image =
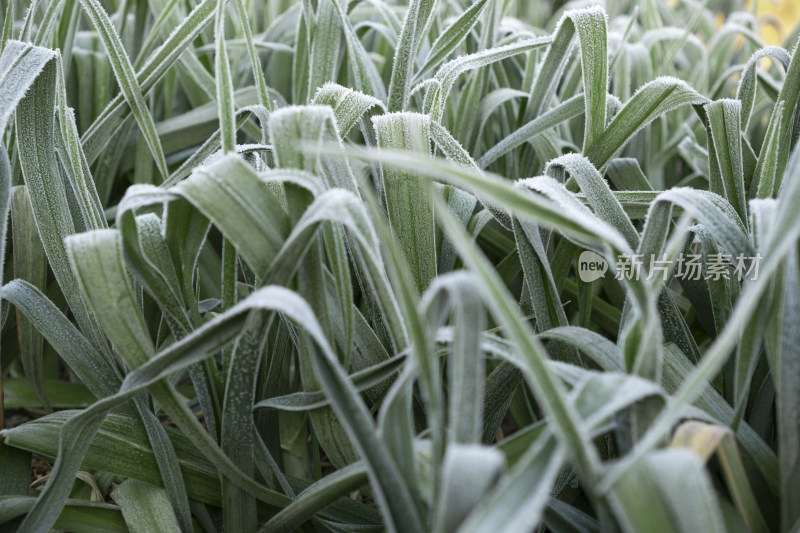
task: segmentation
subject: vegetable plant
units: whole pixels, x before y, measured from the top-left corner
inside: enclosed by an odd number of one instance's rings
[[[800,57],[796,30],[779,46],[765,46],[756,12],[736,2],[609,0],[605,3],[496,0],[231,0],[2,0],[0,55],[0,526],[3,531],[389,531],[393,532],[796,531],[800,528],[800,190]]]

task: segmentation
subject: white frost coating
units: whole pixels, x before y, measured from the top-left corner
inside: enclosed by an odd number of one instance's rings
[[[344,30],[345,40],[349,56],[353,59],[350,63],[355,89],[373,95],[382,102],[387,101],[386,90],[383,81],[375,65],[369,56],[360,40],[356,34],[349,17],[342,8],[341,3],[334,1],[333,5],[340,22]],[[388,16],[393,16],[392,12],[387,9]]]
[[[330,348],[312,311],[304,299],[294,292],[286,288],[278,286],[268,286],[258,290],[220,315],[209,321],[186,337],[175,343],[126,376],[126,377],[117,395],[124,395],[148,386],[166,376],[201,360],[208,356],[205,352],[189,349],[198,339],[207,336],[234,318],[255,310],[279,312],[306,329],[323,350],[329,352]]]
[[[594,246],[609,244],[619,251],[629,254],[634,253],[624,237],[611,226],[604,222],[593,213],[560,183],[552,178],[545,176],[523,179],[516,182],[515,187],[521,189],[528,189],[543,194],[553,203],[557,209],[568,213],[573,222],[579,226],[584,233],[581,237],[585,239],[594,239]],[[570,237],[574,236],[565,232],[565,236]]]
[[[453,445],[478,443],[482,431],[484,379],[485,375],[482,363],[483,356],[480,344],[480,336],[486,325],[485,311],[480,292],[473,289],[479,281],[472,272],[461,270],[441,275],[434,280],[424,294],[418,306],[422,316],[428,317],[429,323],[428,327],[433,334],[448,314],[455,325],[456,335],[448,372],[449,393],[448,414],[450,429],[448,441]],[[419,357],[419,350],[414,350],[419,368],[425,368],[430,377],[438,372],[430,357]],[[439,390],[431,391],[434,398],[438,396]],[[442,313],[439,301],[446,310],[446,314]]]
[[[476,24],[488,0],[478,0],[457,19],[447,19],[444,24],[446,28],[433,43],[423,66],[416,74],[415,81],[423,76],[439,62],[445,58],[461,43]]]
[[[338,132],[337,119],[332,108],[328,105],[308,105],[306,106],[288,106],[272,113],[269,120],[269,133],[277,166],[284,168],[294,168],[318,174],[323,177],[328,187],[340,187],[357,193],[358,187],[348,160],[341,157],[323,154],[324,144],[329,143],[335,147],[344,148]]]
[[[780,63],[785,71],[788,70],[791,58],[784,48],[777,46],[767,46],[757,51],[751,56],[742,72],[740,80],[737,89],[737,99],[742,100],[743,110],[743,130],[747,131],[757,91],[756,74],[756,70],[762,58],[770,57],[773,63]]]
[[[715,193],[686,187],[677,187],[662,192],[652,201],[650,211],[652,211],[657,203],[670,202],[681,207],[685,211],[689,213],[709,231],[725,249],[735,254],[743,253],[747,256],[751,255],[754,251],[741,220],[729,202]]]
[[[431,120],[430,124],[432,140],[448,160],[473,171],[479,174],[484,174],[482,170],[463,146],[456,140],[444,126],[437,122]],[[459,189],[453,193],[449,199],[449,205],[454,212],[466,225],[476,204],[476,197]],[[492,214],[499,223],[507,228],[511,228],[511,217],[505,210],[498,205],[489,201],[484,198],[480,198],[481,202]],[[452,246],[448,239],[443,243],[440,260],[445,256],[448,266],[455,258]]]
[[[140,82],[140,89],[146,93],[166,72],[173,63],[177,60],[188,62],[189,55],[181,55],[185,49],[210,21],[214,14],[214,10],[217,0],[205,0],[194,8],[188,16],[171,32],[169,36],[157,50],[150,55],[144,65],[137,73],[137,78]],[[100,117],[90,127],[85,133],[82,140],[87,159],[89,163],[93,162],[121,122],[130,110],[122,94],[118,94],[106,107]]]
[[[388,316],[400,316],[396,301],[389,287],[389,282],[381,254],[380,244],[372,220],[366,210],[363,203],[355,194],[341,188],[334,188],[326,191],[314,200],[297,223],[273,262],[265,278],[278,280],[281,275],[291,274],[296,267],[297,258],[305,251],[310,232],[315,231],[320,223],[327,222],[342,225],[353,240],[354,259],[360,263],[370,285],[377,294],[378,303]],[[398,338],[406,338],[405,324],[398,320],[390,326],[397,328]]]
[[[376,263],[382,265],[377,234],[369,221],[369,217],[361,200],[352,193],[343,189],[334,188],[326,191],[322,194],[312,203],[298,222],[287,241],[291,240],[295,236],[303,232],[308,226],[326,221],[336,222],[342,224],[353,232],[366,251],[373,255]]]
[[[564,121],[579,115],[583,109],[583,94],[578,94],[561,103],[557,106],[534,118],[499,141],[482,155],[477,163],[480,168],[484,168],[505,154],[529,140]]]
[[[448,446],[442,469],[442,487],[437,512],[437,524],[441,531],[454,531],[498,481],[504,472],[506,465],[505,457],[495,448],[473,444],[454,444]]]
[[[576,181],[597,215],[612,226],[624,236],[631,247],[635,248],[639,241],[639,235],[618,199],[613,194],[609,186],[603,177],[587,158],[579,154],[571,153],[552,160],[546,165],[545,174],[551,176],[563,171],[569,173]]]
[[[529,95],[526,92],[516,89],[504,87],[491,91],[481,102],[481,114],[480,125],[481,131],[490,115],[501,105],[515,98],[525,98]]]
[[[684,81],[670,76],[662,76],[640,87],[617,114],[606,129],[602,137],[598,139],[586,154],[595,166],[602,169],[625,145],[634,135],[651,123],[662,114],[689,104],[696,105],[706,104],[709,100],[698,93]]]
[[[402,28],[399,35],[393,59],[388,98],[388,108],[393,111],[406,109],[409,99],[408,90],[416,64],[416,58],[426,32],[432,21],[438,0],[412,0],[405,15]]]
[[[332,116],[332,112],[328,105],[290,105],[271,112],[271,120],[282,121],[291,116],[296,116],[299,114],[305,117],[321,117]]]
[[[441,82],[435,78],[429,78],[419,83],[410,90],[410,96],[412,96],[418,92],[422,90],[430,91],[435,90],[441,90]]]
[[[298,106],[292,105],[277,110],[271,113],[269,120],[270,139],[278,166],[285,168],[296,168],[312,172],[316,170],[316,166],[319,159],[318,155],[305,153],[301,143],[320,144],[325,140],[327,128],[332,128],[331,134],[338,140],[336,121],[333,109],[327,105],[318,105]]]
[[[334,111],[339,135],[343,138],[365,113],[378,106],[385,112],[385,105],[378,99],[358,91],[328,81],[318,89],[312,100],[312,105],[329,105]]]
[[[493,63],[546,45],[552,42],[551,37],[538,37],[503,46],[497,47],[454,59],[442,66],[435,76],[440,85],[436,99],[434,113],[432,118],[437,121],[441,120],[443,109],[450,92],[458,77],[467,71],[489,65]]]
[[[128,187],[124,196],[117,207],[117,218],[121,218],[123,214],[128,211],[137,209],[148,205],[163,204],[179,198],[179,195],[156,186],[148,184],[135,184]]]
[[[0,136],[5,130],[8,120],[19,102],[23,97],[49,61],[55,59],[57,55],[55,51],[14,40],[8,40],[0,58]]]
[[[407,168],[385,165],[382,171],[387,210],[392,232],[397,238],[407,261],[409,262],[418,290],[422,291],[436,275],[437,259],[436,232],[432,200],[428,190],[429,184],[427,178],[423,178],[423,174]],[[404,151],[407,158],[426,162],[430,160],[430,117],[419,113],[391,113],[373,118],[379,148],[395,151]]]
[[[97,0],[80,0],[85,12],[92,22],[98,33],[108,54],[111,66],[121,91],[130,107],[142,134],[158,169],[164,180],[169,175],[163,149],[149,108],[146,104],[133,67],[118,35],[107,13]]]
[[[324,185],[317,177],[310,173],[304,171],[293,169],[273,169],[260,173],[260,177],[267,183],[290,183],[301,187],[311,192],[314,197],[318,196],[323,193],[325,189]]]
[[[778,200],[770,197],[765,199],[754,199],[749,202],[749,211],[751,219],[751,229],[753,233],[753,242],[755,249],[761,251],[770,238],[773,225],[775,221],[775,215],[777,211]]]
[[[255,270],[261,273],[268,268],[272,258],[282,245],[288,230],[288,215],[280,206],[279,200],[269,189],[255,171],[234,154],[229,154],[210,165],[197,168],[191,176],[169,190],[184,197],[196,207],[220,229]]]
[[[709,161],[709,165],[716,165],[717,172],[710,172],[710,190],[722,194],[734,207],[740,215],[743,222],[747,222],[742,148],[741,135],[741,122],[742,104],[739,100],[727,99],[720,99],[705,105],[705,111],[708,117],[708,126],[716,153],[714,159]]]

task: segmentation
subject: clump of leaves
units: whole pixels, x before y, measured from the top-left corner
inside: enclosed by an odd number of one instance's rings
[[[17,531],[534,531],[795,531],[800,525],[800,391],[795,383],[800,362],[800,151],[800,63],[796,31],[783,46],[763,46],[754,15],[733,9],[719,27],[713,2],[610,2],[606,9],[548,2],[327,0],[257,2],[68,0],[24,3],[4,1],[0,59],[0,291],[2,306],[0,357],[0,524]],[[591,250],[610,270],[592,281],[580,275],[580,256]],[[748,258],[749,276],[722,275],[714,261],[718,257]],[[688,279],[673,268],[683,254],[696,254],[701,275]],[[624,276],[620,257],[642,257],[640,276]]]

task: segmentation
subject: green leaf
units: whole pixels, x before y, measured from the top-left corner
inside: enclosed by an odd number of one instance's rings
[[[709,123],[709,161],[710,191],[724,197],[734,207],[742,221],[747,221],[746,203],[742,154],[741,131],[742,123],[741,119],[742,107],[740,101],[723,99],[706,105]]]
[[[177,531],[179,526],[171,507],[165,491],[158,487],[133,479],[127,479],[114,490],[111,495],[114,500],[119,506],[128,528],[133,532],[168,531]]]
[[[47,390],[49,403],[53,408],[66,409],[85,408],[97,399],[85,386],[79,383],[48,379],[44,379],[44,385]],[[11,409],[26,408],[36,408],[40,406],[41,402],[25,378],[11,378],[4,381],[5,403],[6,407]]]
[[[334,113],[329,106],[293,106],[279,110],[271,114],[269,123],[270,135],[276,160],[280,168],[293,168],[323,175],[329,187],[339,187],[353,192],[357,192],[354,176],[348,162],[342,158],[317,154],[310,147],[326,143],[334,145],[341,145]]]
[[[780,133],[782,129],[784,103],[779,101],[773,112],[759,157],[757,168],[751,188],[750,196],[761,199],[774,197],[781,180],[778,174],[778,160],[780,144]],[[755,188],[755,194],[752,193]]]
[[[311,485],[298,495],[293,502],[267,522],[259,531],[263,533],[280,532],[290,530],[301,525],[315,513],[338,498],[362,486],[367,480],[366,471],[362,463],[353,463],[327,476]]]
[[[315,105],[328,105],[333,108],[339,135],[343,139],[351,129],[364,115],[374,108],[386,109],[383,103],[378,99],[368,95],[342,86],[334,83],[326,83],[318,89],[311,103]]]
[[[605,128],[606,101],[608,69],[607,62],[607,32],[605,14],[600,7],[566,11],[558,22],[551,45],[541,64],[535,81],[532,85],[529,99],[524,109],[525,122],[541,116],[547,109],[566,68],[573,39],[577,32],[581,50],[581,62],[584,84],[586,124],[584,135],[584,153],[594,144],[594,140]]]
[[[3,280],[5,261],[5,256],[8,212],[11,206],[11,198],[12,194],[11,183],[12,175],[7,153],[4,145],[0,144],[0,281]],[[5,426],[5,412],[4,401],[2,360],[0,358],[0,426]],[[0,329],[4,325],[6,311],[0,307]],[[2,294],[0,291],[0,306],[2,306]]]
[[[256,379],[259,361],[267,341],[268,323],[264,315],[254,315],[248,322],[243,333],[236,342],[226,374],[227,378],[225,385],[220,436],[221,449],[241,471],[250,476],[255,473],[254,452],[255,435],[252,416],[252,411],[256,390]],[[231,531],[253,531],[257,526],[256,498],[227,479],[222,480],[224,529]]]
[[[470,33],[479,19],[488,1],[489,0],[477,0],[466,10],[436,38],[429,51],[422,67],[419,68],[414,78],[415,82],[426,75],[452,53]]]
[[[646,127],[661,115],[687,105],[697,106],[707,103],[708,99],[698,93],[681,80],[668,77],[659,77],[641,87],[614,117],[600,138],[583,154],[599,169],[604,169],[608,164],[637,132]]]
[[[223,154],[233,150],[236,144],[235,133],[235,107],[233,89],[225,38],[225,9],[226,2],[222,0],[217,0],[217,6],[215,16],[214,32],[216,45],[214,69],[216,80],[216,95],[218,106],[221,140]]]
[[[565,182],[565,173],[569,173],[572,178],[577,182],[581,190],[599,218],[603,220],[622,234],[632,248],[639,243],[639,236],[633,224],[625,213],[621,205],[602,176],[589,160],[577,154],[569,154],[548,162],[545,174],[562,182]]]
[[[562,102],[555,107],[537,116],[512,132],[507,136],[499,141],[478,159],[478,166],[484,168],[512,150],[559,124],[581,114],[584,110],[582,105],[584,101],[583,95],[576,95]]]
[[[785,49],[778,46],[767,46],[753,54],[748,61],[742,74],[737,91],[737,99],[742,102],[743,131],[746,131],[750,122],[757,91],[757,69],[762,59],[768,56],[774,63],[780,63],[785,71],[790,66],[791,58]],[[771,121],[776,116],[773,110]],[[778,105],[784,105],[781,101]],[[778,127],[779,132],[782,129]]]
[[[103,503],[90,502],[83,500],[67,500],[65,505],[56,518],[54,525],[58,530],[77,531],[84,531],[88,533],[115,532],[124,533],[128,531],[126,524],[117,506]],[[29,512],[33,508],[37,497],[29,496],[15,496],[0,498],[0,521],[5,522]]]
[[[474,444],[468,445],[452,443],[448,448],[442,470],[442,486],[436,510],[434,531],[456,531],[466,517],[470,516],[476,506],[501,478],[506,463],[502,454],[495,449]]]
[[[437,0],[412,0],[406,12],[401,31],[395,50],[392,68],[391,79],[388,91],[388,102],[387,107],[390,112],[398,112],[407,110],[409,99],[409,89],[414,72],[418,52],[429,26],[437,4]]]
[[[163,150],[155,126],[152,116],[144,101],[144,97],[131,63],[123,47],[121,40],[114,27],[108,15],[97,0],[80,0],[85,12],[97,31],[104,45],[109,56],[110,62],[121,91],[130,107],[163,179],[169,176]]]
[[[427,288],[436,275],[437,264],[433,206],[430,199],[429,183],[416,173],[399,171],[392,167],[384,167],[382,173],[388,216],[392,231],[399,243],[405,258],[409,263],[417,290],[421,291]],[[373,118],[378,145],[382,149],[403,150],[417,154],[422,158],[430,158],[430,131],[429,118],[425,115],[406,113],[377,116]]]
[[[4,474],[0,483],[0,498],[5,496],[26,495],[30,484],[31,470],[31,455],[23,450],[19,450],[0,442],[0,465]],[[5,385],[7,391],[8,382]]]
[[[351,59],[348,64],[352,74],[352,79],[355,89],[369,95],[373,96],[382,102],[386,102],[386,88],[379,72],[364,46],[359,39],[353,26],[341,2],[332,1],[344,33],[348,54]],[[298,49],[300,43],[298,39]]]
[[[19,133],[18,142],[25,144],[28,148],[20,152],[20,165],[30,199],[36,225],[51,268],[77,322],[96,348],[102,352],[106,351],[105,342],[93,316],[80,295],[74,275],[69,267],[64,239],[75,232],[73,219],[56,157],[54,111],[56,98],[57,62],[51,56],[28,93],[18,104],[16,114],[16,129]],[[9,53],[24,45],[15,46],[9,45],[3,53]]]
[[[245,40],[254,80],[258,92],[259,104],[264,107],[269,107],[269,102],[268,89],[265,81],[260,58],[257,52],[247,11],[247,6],[243,0],[238,0],[236,4],[238,13],[244,32]]]
[[[341,36],[341,32],[334,4],[338,3],[338,0],[320,0],[317,4],[315,21],[309,60],[309,82],[308,97],[311,98],[324,84],[335,80],[338,67]]]
[[[549,490],[562,464],[565,455],[563,450],[551,435],[545,433],[529,447],[524,455],[514,466],[511,472],[499,482],[495,490],[482,500],[468,516],[459,531],[477,532],[497,528],[509,531],[525,531],[539,523],[549,496]],[[472,467],[464,468],[465,472],[470,472]]]
[[[766,260],[760,265],[758,277],[745,285],[729,318],[725,328],[706,352],[702,360],[671,397],[666,407],[653,421],[648,430],[631,454],[621,463],[611,469],[604,480],[604,487],[609,485],[642,457],[670,428],[684,406],[699,396],[711,377],[720,369],[738,340],[740,333],[751,319],[760,301],[762,295],[769,285],[772,277],[782,263],[783,257],[791,251],[800,233],[800,228],[796,227],[798,214],[792,205],[800,201],[800,180],[794,180],[786,183],[784,191],[778,206],[772,233],[760,253]],[[790,173],[800,165],[800,153],[796,153],[790,162]]]
[[[142,95],[146,94],[177,60],[214,16],[217,0],[202,0],[148,59],[135,76]],[[123,94],[119,94],[110,102],[88,130],[84,134],[82,141],[88,164],[95,161],[103,149],[130,115],[132,108]]]
[[[114,394],[121,382],[121,376],[118,368],[93,346],[76,328],[60,310],[36,287],[24,281],[15,280],[6,284],[2,289],[2,298],[15,305],[20,312],[25,315],[93,394],[99,398]]]
[[[749,483],[736,443],[729,428],[696,422],[686,422],[679,427],[672,440],[671,447],[686,447],[696,452],[704,462],[708,462],[712,455],[717,455],[720,461],[727,485],[733,500],[746,522],[749,530],[757,532],[769,531],[767,527]]]
[[[17,279],[25,280],[41,291],[45,290],[47,275],[47,259],[37,231],[30,202],[25,186],[20,186],[13,190],[11,202],[12,241],[14,252],[14,274]],[[43,338],[36,330],[30,320],[20,315],[17,319],[17,336],[20,343],[21,360],[29,385],[44,408],[50,411],[50,405],[48,401],[44,384],[43,365]]]
[[[227,155],[209,165],[197,168],[191,176],[177,185],[174,191],[184,197],[221,229],[247,262],[259,273],[265,273],[288,233],[288,219],[275,194],[260,177],[237,156]]]
[[[481,423],[483,419],[483,392],[484,374],[480,340],[481,333],[485,328],[485,313],[478,295],[470,291],[476,280],[471,276],[461,271],[438,277],[423,296],[421,303],[423,316],[428,316],[434,331],[442,320],[443,310],[448,308],[454,324],[455,334],[448,371],[448,403],[449,443],[454,444],[477,444],[481,433]]]
[[[5,132],[7,123],[19,102],[23,99],[27,91],[45,68],[57,56],[54,51],[13,40],[4,43],[2,55],[0,55],[0,100],[2,104],[0,114],[0,132]],[[6,24],[10,23],[6,19]]]
[[[523,357],[518,361],[525,376],[552,421],[557,438],[564,446],[586,479],[593,479],[599,460],[593,447],[587,441],[587,435],[581,429],[577,414],[571,404],[567,402],[562,385],[547,366],[545,352],[539,341],[534,338],[529,327],[520,318],[517,309],[495,271],[490,267],[485,257],[475,250],[460,227],[446,214],[442,214],[443,225],[455,244],[459,254],[465,262],[485,282],[480,285],[484,301],[497,321],[502,321],[509,335],[518,346]]]
[[[454,59],[440,67],[433,79],[421,83],[414,91],[423,86],[427,86],[427,92],[425,98],[425,111],[431,115],[433,121],[439,122],[443,116],[446,102],[459,76],[465,72],[487,66],[510,57],[548,45],[552,42],[549,36],[522,40],[515,43],[485,50]],[[388,110],[393,111],[390,105]]]
[[[709,477],[697,455],[687,450],[663,450],[652,452],[613,486],[612,506],[624,529],[628,531],[648,530],[653,531],[725,531],[719,505]]]

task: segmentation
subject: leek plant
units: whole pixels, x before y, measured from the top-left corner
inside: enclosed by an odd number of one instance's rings
[[[190,0],[3,0],[0,8],[0,527],[1,531],[452,532],[800,531],[800,101],[799,31],[780,46],[764,45],[755,11],[738,2],[607,0],[604,5],[545,0]]]

